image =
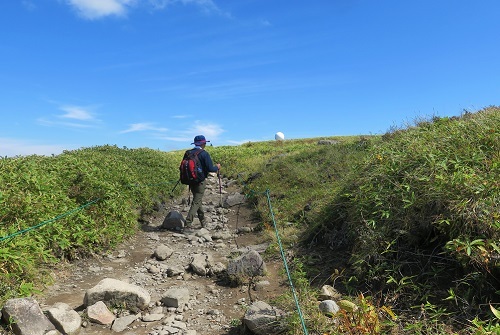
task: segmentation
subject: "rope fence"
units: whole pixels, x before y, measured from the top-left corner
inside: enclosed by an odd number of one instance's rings
[[[300,306],[298,298],[288,266],[284,250],[279,233],[273,210],[271,201],[270,190],[268,189],[264,192],[257,192],[251,189],[246,195],[246,197],[254,196],[260,194],[264,194],[266,198],[277,241],[287,277],[296,307],[298,315],[300,319],[303,331],[305,335],[308,335],[308,331],[305,322]],[[100,197],[86,203],[76,208],[56,216],[55,217],[28,228],[20,230],[16,232],[0,238],[0,242],[2,242],[15,237],[37,229],[82,210],[100,201]],[[126,186],[142,187],[163,185],[176,183],[177,181],[173,182],[166,182],[162,183],[145,185],[135,184],[130,184]]]
[[[0,242],[2,242],[6,240],[14,237],[42,227],[46,225],[47,224],[51,223],[68,216],[94,204],[100,200],[100,198],[87,202],[86,204],[85,204],[76,208],[59,215],[51,219],[42,222],[34,226],[24,229],[18,231],[12,234],[0,238]]]

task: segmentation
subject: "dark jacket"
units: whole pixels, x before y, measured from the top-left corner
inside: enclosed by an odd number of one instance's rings
[[[210,155],[208,152],[199,147],[195,147],[195,148],[191,150],[201,150],[201,151],[198,155],[199,160],[203,170],[205,178],[208,176],[209,172],[216,172],[218,171],[218,167],[214,165]]]

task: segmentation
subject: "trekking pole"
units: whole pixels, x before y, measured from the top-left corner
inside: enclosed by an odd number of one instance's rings
[[[222,219],[222,228],[223,230],[225,225],[224,218],[224,214],[223,210],[224,210],[223,206],[222,197],[222,186],[220,170],[219,168],[217,175],[218,174],[219,185],[220,203]]]
[[[219,186],[220,200],[220,204],[221,208],[223,206],[222,199],[222,189],[221,178],[220,169],[219,169],[217,175],[218,173]]]
[[[172,194],[179,183],[180,181],[180,179],[179,179],[173,188],[170,193],[171,197],[173,197],[173,194]]]

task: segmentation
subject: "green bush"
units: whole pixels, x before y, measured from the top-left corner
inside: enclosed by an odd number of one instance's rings
[[[401,312],[427,304],[440,306],[455,317],[468,320],[477,315],[487,316],[479,306],[498,299],[498,279],[500,275],[500,135],[500,108],[490,107],[473,114],[467,113],[458,118],[434,118],[429,121],[423,121],[405,130],[398,130],[384,135],[381,142],[374,145],[366,159],[355,167],[356,173],[346,180],[339,191],[318,217],[319,224],[315,231],[315,237],[321,230],[324,243],[334,248],[341,248],[349,251],[349,267],[351,275],[346,278],[346,287],[353,286],[357,289],[369,289],[382,295],[395,294],[399,297],[395,302]]]
[[[0,159],[0,243],[0,302],[18,294],[27,294],[39,288],[29,283],[50,279],[40,274],[44,265],[63,259],[73,259],[111,248],[135,233],[138,227],[137,220],[144,212],[151,211],[155,203],[165,201],[178,177],[178,165],[179,155],[175,153],[165,153],[148,149],[120,149],[115,146],[103,146],[66,152],[55,157],[31,156]],[[5,238],[14,234],[13,238]]]
[[[500,145],[499,141],[500,107],[489,108],[457,117],[424,119],[405,129],[395,129],[382,136],[329,137],[337,144],[318,145],[319,138],[281,141],[251,142],[237,146],[207,147],[214,161],[222,164],[222,175],[239,181],[261,220],[263,229],[273,229],[276,222],[284,247],[294,258],[290,264],[309,325],[318,333],[336,334],[335,323],[317,314],[314,289],[316,285],[333,284],[354,301],[369,295],[369,319],[379,320],[381,332],[395,327],[409,334],[448,333],[449,323],[464,328],[463,334],[495,333],[499,323],[484,306],[498,307],[500,268]],[[178,167],[183,151],[163,152],[147,149],[129,149],[106,145],[66,152],[54,157],[29,156],[0,159],[0,303],[11,297],[28,295],[40,288],[32,283],[43,283],[45,265],[87,256],[113,247],[136,232],[139,218],[169,197],[178,177]],[[294,306],[288,295],[277,299],[285,308]],[[301,333],[296,319],[291,321],[291,333]],[[276,254],[276,243],[272,243],[267,255]],[[37,228],[7,239],[3,238],[32,228]],[[371,329],[366,318],[361,318],[365,329]],[[173,195],[178,195],[184,190],[178,186]],[[360,329],[354,322],[343,325]],[[271,216],[269,202],[274,210]],[[416,322],[415,315],[423,317]]]

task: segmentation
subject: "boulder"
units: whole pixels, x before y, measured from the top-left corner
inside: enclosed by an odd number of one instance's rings
[[[154,252],[154,256],[157,260],[162,261],[168,258],[172,255],[174,251],[169,247],[163,244],[161,244],[157,246]]]
[[[143,310],[148,307],[151,299],[150,295],[146,290],[141,287],[111,278],[105,278],[92,288],[86,291],[83,302],[86,307],[94,304],[99,301],[102,301],[108,305],[116,305],[123,306],[132,311]]]
[[[9,324],[16,335],[36,335],[61,334],[43,313],[37,301],[32,298],[16,298],[7,300],[2,310],[2,316],[5,323]]]
[[[243,204],[245,200],[245,195],[238,193],[234,193],[226,196],[222,205],[225,209],[226,208],[232,207],[236,205]]]
[[[249,307],[244,316],[243,321],[246,327],[255,335],[267,335],[280,334],[284,332],[286,328],[285,321],[284,323],[285,312],[269,305],[262,301],[256,301]]]
[[[185,220],[182,214],[177,211],[170,211],[165,218],[161,226],[161,228],[169,230],[179,231],[183,229],[185,222]]]
[[[70,335],[78,333],[80,329],[82,321],[80,315],[67,304],[60,302],[55,304],[47,310],[47,316],[52,323],[56,328],[61,333]]]
[[[243,255],[237,258],[230,260],[227,267],[227,273],[231,276],[240,277],[249,276],[247,277],[263,276],[267,270],[266,265],[258,252],[254,250],[251,250]]]
[[[165,306],[170,307],[176,307],[174,308],[184,307],[184,305],[188,303],[189,299],[189,290],[186,288],[175,288],[175,287],[167,290],[163,296],[161,300],[161,301]]]
[[[324,315],[331,316],[335,315],[340,309],[340,308],[336,302],[332,300],[325,300],[319,303],[319,309]]]

